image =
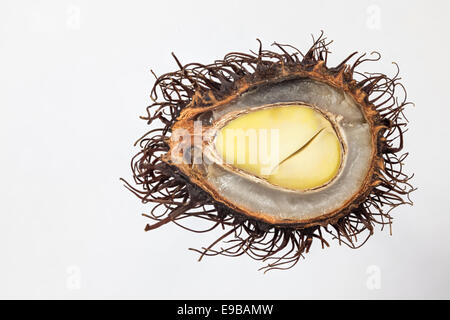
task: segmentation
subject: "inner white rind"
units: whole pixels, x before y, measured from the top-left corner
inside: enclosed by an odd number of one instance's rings
[[[337,126],[347,147],[345,160],[339,174],[334,181],[325,188],[305,192],[282,189],[260,181],[243,176],[217,163],[212,159],[203,164],[207,182],[227,201],[244,210],[270,216],[277,220],[294,220],[298,221],[314,219],[336,210],[353,197],[356,192],[360,189],[368,172],[371,160],[372,152],[371,135],[369,125],[359,107],[352,98],[342,91],[323,83],[307,79],[298,79],[262,87],[244,94],[235,101],[214,110],[208,121],[214,123],[228,113],[264,105],[287,102],[296,102],[300,101],[320,108],[323,112],[332,114],[338,119]]]

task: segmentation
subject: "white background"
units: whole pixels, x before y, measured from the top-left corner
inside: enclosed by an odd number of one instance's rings
[[[0,298],[265,298],[284,299],[331,298],[450,298],[449,165],[449,45],[448,41],[450,2],[444,1],[145,1],[1,1],[0,6]],[[414,183],[419,189],[413,194],[414,206],[398,208],[394,213],[393,237],[380,229],[360,250],[352,250],[333,241],[331,248],[323,250],[317,245],[293,270],[264,274],[256,270],[263,265],[244,256],[236,259],[216,257],[197,262],[197,254],[186,249],[208,245],[221,231],[203,235],[193,234],[171,225],[147,233],[143,230],[147,220],[139,215],[150,209],[122,187],[119,177],[130,177],[129,160],[137,151],[131,144],[150,128],[138,116],[144,114],[153,80],[150,69],[159,74],[177,69],[170,54],[173,50],[183,63],[194,61],[208,63],[231,51],[257,49],[259,37],[267,48],[274,41],[292,44],[304,50],[311,46],[311,34],[318,35],[321,29],[333,40],[331,64],[337,63],[353,51],[380,51],[384,58],[370,68],[392,74],[395,70],[391,62],[397,61],[410,98],[417,106],[407,111],[411,129],[406,136],[408,152],[407,170],[416,174]]]

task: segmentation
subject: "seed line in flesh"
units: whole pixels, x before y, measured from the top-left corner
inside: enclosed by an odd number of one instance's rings
[[[303,145],[298,149],[284,159],[280,162],[271,170],[270,175],[285,162],[290,159],[294,156],[298,154],[302,151],[309,145],[313,142],[312,141],[326,128],[322,128],[315,134]]]

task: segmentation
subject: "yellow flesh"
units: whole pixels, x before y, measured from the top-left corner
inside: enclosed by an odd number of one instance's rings
[[[219,132],[216,139],[216,149],[225,162],[244,171],[266,180],[270,183],[285,188],[297,190],[305,190],[314,188],[324,185],[337,175],[341,161],[341,146],[338,138],[330,122],[322,115],[310,107],[299,105],[290,105],[262,109],[245,114],[227,123]]]

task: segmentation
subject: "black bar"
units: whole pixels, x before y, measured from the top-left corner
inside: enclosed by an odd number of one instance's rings
[[[99,300],[55,301],[33,301],[1,301],[0,306],[5,315],[7,308],[15,316],[23,316],[27,314],[35,316],[39,314],[63,316],[82,317],[97,315],[104,317],[111,316],[117,319],[130,319],[136,314],[145,319],[259,319],[303,319],[309,316],[332,317],[349,315],[355,312],[354,306],[364,313],[357,312],[360,316],[385,317],[396,308],[401,312],[403,316],[409,313],[417,314],[419,312],[438,314],[439,309],[448,310],[449,302],[445,301],[369,300],[354,301],[344,300],[312,301],[296,300],[172,300],[141,300],[135,301],[127,300],[123,301],[115,300],[103,301]],[[21,304],[28,305],[22,308]],[[40,312],[45,309],[45,313]]]

